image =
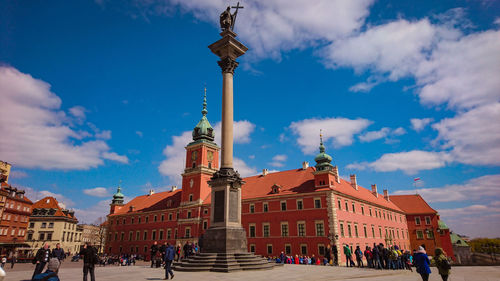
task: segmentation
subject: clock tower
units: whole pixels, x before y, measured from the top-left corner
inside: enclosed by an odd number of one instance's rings
[[[219,168],[219,151],[220,149],[214,141],[215,135],[214,131],[206,116],[207,115],[206,88],[205,89],[202,113],[202,117],[192,132],[193,141],[186,146],[186,163],[184,172],[182,175],[182,201],[181,205],[201,204],[210,194],[211,190],[207,182]]]

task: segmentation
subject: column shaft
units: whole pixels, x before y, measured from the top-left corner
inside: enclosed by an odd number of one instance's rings
[[[221,168],[233,168],[233,74],[230,72],[223,72],[223,86],[222,115],[222,135],[221,160],[222,158]]]

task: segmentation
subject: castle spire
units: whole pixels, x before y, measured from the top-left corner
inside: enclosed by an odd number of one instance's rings
[[[205,85],[204,89],[204,93],[203,106],[202,115],[205,116],[206,116],[208,112],[207,109],[206,91],[207,90]]]
[[[117,189],[117,191],[113,196],[112,204],[119,204],[119,205],[123,204],[124,196],[122,192],[121,191],[121,184],[122,180],[120,180]]]
[[[326,153],[325,152],[325,145],[324,147],[322,136],[323,138],[322,130],[320,130],[320,144],[319,149],[320,153],[315,157],[315,162],[317,163],[315,166],[317,170],[317,171],[326,170],[332,170],[333,167],[331,163],[332,159],[332,157]]]
[[[206,86],[204,89],[203,106],[203,108],[201,112],[202,113],[202,117],[201,119],[193,130],[192,137],[193,135],[193,140],[197,141],[200,140],[205,140],[213,142],[215,138],[215,135],[212,127],[206,116],[208,112],[207,107],[206,90]]]

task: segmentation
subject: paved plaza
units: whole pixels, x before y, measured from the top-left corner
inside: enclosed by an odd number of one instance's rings
[[[258,271],[242,271],[230,273],[195,272],[175,272],[175,280],[203,281],[218,280],[301,280],[354,280],[395,281],[399,280],[410,281],[422,280],[417,273],[404,270],[393,271],[389,270],[378,270],[338,267],[322,266],[289,265],[285,265],[272,270]],[[116,266],[96,267],[96,281],[116,280],[123,281],[162,280],[164,276],[164,270],[151,268],[144,263],[138,263],[137,265],[128,267]],[[454,281],[468,280],[473,281],[487,281],[500,280],[500,267],[454,267],[449,280]],[[82,263],[65,262],[60,269],[60,280],[65,281],[82,280]],[[7,265],[7,281],[30,280],[34,266],[30,264],[17,264],[13,271]],[[432,267],[431,281],[441,280],[436,269]]]

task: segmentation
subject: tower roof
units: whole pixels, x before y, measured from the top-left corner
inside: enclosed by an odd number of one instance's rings
[[[124,195],[121,191],[121,180],[118,186],[117,191],[113,196],[112,204],[122,204],[124,199]]]
[[[198,123],[193,130],[192,136],[194,141],[203,140],[214,141],[215,136],[213,128],[206,117],[207,113],[208,113],[207,109],[206,92],[206,87],[204,90],[203,108],[202,111],[202,117],[200,121]]]
[[[322,133],[320,133],[320,144],[319,148],[320,152],[315,158],[316,166],[315,166],[318,171],[323,170],[324,170],[328,167],[334,167],[331,165],[332,157],[325,152],[325,147],[322,140]]]

